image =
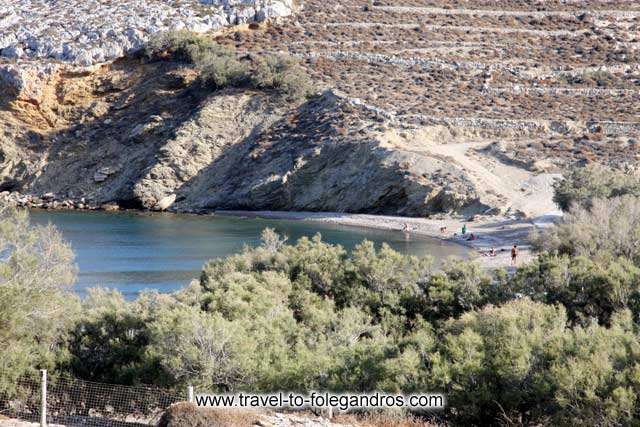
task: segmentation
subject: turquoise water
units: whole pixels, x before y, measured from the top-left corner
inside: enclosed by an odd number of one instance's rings
[[[219,216],[62,211],[32,211],[32,222],[39,224],[53,223],[71,244],[76,255],[79,272],[75,290],[82,295],[87,288],[98,286],[118,289],[129,298],[134,298],[141,290],[152,289],[162,292],[169,292],[179,289],[198,277],[202,266],[207,260],[236,253],[245,245],[258,245],[261,231],[267,227],[275,228],[277,232],[289,236],[289,242],[293,242],[302,236],[312,236],[317,232],[321,233],[324,241],[342,245],[349,250],[366,238],[379,245],[384,241],[403,253],[421,255],[429,254],[439,259],[449,256],[465,256],[467,250],[461,246],[442,243],[436,239],[411,237],[406,242],[404,233],[297,221],[254,219],[247,219]]]

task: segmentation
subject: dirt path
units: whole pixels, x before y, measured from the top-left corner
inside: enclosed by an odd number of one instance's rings
[[[480,151],[484,149],[491,143],[484,141],[482,142],[470,142],[447,144],[429,144],[425,146],[424,150],[436,155],[445,157],[460,166],[467,174],[481,196],[481,201],[492,206],[504,206],[505,213],[510,214],[520,211],[528,217],[537,217],[558,209],[552,199],[553,195],[552,182],[561,175],[553,174],[534,174],[524,169],[504,163],[489,155],[484,154]]]
[[[530,218],[534,218],[557,212],[558,208],[553,201],[553,182],[562,176],[558,174],[542,173],[537,174],[516,165],[503,162],[484,150],[492,143],[486,140],[474,141],[452,139],[447,143],[442,143],[447,137],[435,135],[432,128],[426,127],[415,131],[402,137],[392,130],[383,137],[384,143],[406,151],[438,157],[460,167],[474,187],[484,205],[500,207],[503,213],[508,216],[516,214]]]

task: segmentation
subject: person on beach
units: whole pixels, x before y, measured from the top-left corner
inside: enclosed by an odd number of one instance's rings
[[[462,229],[462,234],[463,238],[465,236],[467,231],[467,227],[466,224],[463,224]]]
[[[447,230],[447,227],[446,226],[442,226],[441,228],[440,226],[440,232],[441,234],[445,234]]]
[[[492,247],[489,253],[489,256],[494,257],[496,256],[496,252],[495,247]]]
[[[511,265],[513,265],[515,266],[517,262],[518,250],[517,245],[514,244],[511,250]]]

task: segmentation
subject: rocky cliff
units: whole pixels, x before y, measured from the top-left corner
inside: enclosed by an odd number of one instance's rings
[[[142,63],[135,59],[126,59],[71,74],[63,67],[38,73],[37,69],[5,99],[0,117],[4,131],[1,142],[0,190],[17,192],[20,203],[62,207],[114,206],[188,212],[221,209],[322,210],[417,215],[472,205],[476,194],[461,180],[442,181],[445,175],[462,178],[461,173],[444,160],[392,144],[393,131],[378,112],[370,110],[328,89],[301,103],[289,104],[264,91],[231,89],[210,93],[197,86],[193,70],[173,62]]]
[[[554,208],[550,198],[552,180],[569,165],[602,162],[637,174],[640,155],[638,23],[640,12],[635,4],[622,0],[546,1],[535,6],[519,0],[501,2],[444,0],[436,2],[405,0],[393,5],[381,0],[365,5],[359,0],[330,4],[320,0],[293,2],[289,0],[182,0],[178,1],[130,0],[119,2],[65,0],[58,2],[23,0],[0,10],[0,190],[6,198],[37,206],[122,207],[183,211],[226,209],[321,210],[422,215],[438,212],[518,212],[536,216]],[[201,90],[193,69],[171,61],[147,62],[135,54],[153,33],[173,27],[202,32],[246,58],[270,52],[285,52],[300,59],[318,88],[317,95],[303,102],[284,103],[268,91],[249,89]]]

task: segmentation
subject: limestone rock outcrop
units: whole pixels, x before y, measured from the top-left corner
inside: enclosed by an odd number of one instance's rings
[[[169,2],[158,0],[122,0],[117,2],[93,0],[62,0],[53,2],[45,0],[15,0],[0,6],[0,58],[19,61],[39,59],[69,62],[83,66],[109,61],[140,49],[153,33],[174,29],[185,29],[199,33],[219,30],[223,27],[288,16],[294,11],[293,0],[187,0],[179,2]]]

